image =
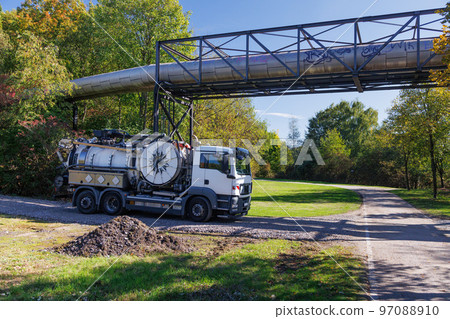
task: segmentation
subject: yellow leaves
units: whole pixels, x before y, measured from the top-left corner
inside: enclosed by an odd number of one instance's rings
[[[435,82],[441,86],[450,86],[450,49],[449,51],[450,43],[450,31],[447,25],[443,24],[443,32],[440,37],[433,40],[433,47],[432,51],[438,54],[443,55],[442,60],[445,65],[447,65],[447,68],[442,70],[431,70],[430,75],[431,80]],[[447,21],[449,21],[450,7],[447,3],[447,7],[444,11],[440,12],[446,16]]]
[[[49,41],[57,39],[63,39],[73,32],[77,32],[77,24],[81,17],[85,12],[84,4],[80,1],[74,0],[63,0],[59,1],[49,0],[34,0],[25,2],[17,11],[8,12],[12,19],[5,21],[5,27],[10,33],[21,34],[25,31],[29,31]]]
[[[437,54],[444,54],[447,47],[450,43],[450,31],[446,25],[444,25],[443,28],[443,33],[440,37],[433,40],[433,51]]]
[[[240,139],[249,139],[254,143],[260,138],[264,138],[266,133],[266,128],[264,123],[258,120],[255,111],[248,99],[227,99],[223,100],[213,100],[203,101],[195,106],[195,119],[198,124],[194,133],[201,139],[223,139],[226,146],[230,139],[238,139],[238,146],[242,146]]]

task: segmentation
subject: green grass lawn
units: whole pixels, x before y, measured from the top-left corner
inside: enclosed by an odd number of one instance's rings
[[[432,190],[428,189],[408,190],[404,189],[400,189],[391,191],[414,206],[426,212],[437,216],[446,218],[450,218],[450,192],[441,190],[438,194],[437,200],[432,197]]]
[[[385,186],[364,185],[358,184],[346,184],[329,182],[321,181],[298,180],[286,179],[281,179],[275,178],[277,179],[271,179],[267,181],[283,181],[297,183],[319,184],[330,185],[336,185],[355,186],[360,186],[377,188],[386,189],[392,189],[392,190],[396,189],[396,188]],[[268,180],[266,179],[256,179],[259,180]]]
[[[284,183],[282,182],[261,180],[253,180],[252,202],[249,216],[280,217],[306,217],[339,214],[358,209],[361,204],[361,200],[358,194],[349,190],[328,186],[309,184]]]
[[[82,300],[356,300],[365,299],[364,293],[355,281],[367,290],[367,281],[363,260],[342,247],[329,245],[320,249],[311,243],[277,240],[266,240],[245,238],[197,235],[183,235],[197,247],[193,252],[181,254],[157,254],[144,257],[124,256],[83,296]],[[0,300],[75,300],[112,264],[116,257],[72,257],[45,250],[90,230],[94,227],[70,224],[47,223],[29,219],[13,218],[0,215],[0,249],[2,253],[0,261]],[[349,278],[341,268],[327,255],[331,254],[354,279]]]

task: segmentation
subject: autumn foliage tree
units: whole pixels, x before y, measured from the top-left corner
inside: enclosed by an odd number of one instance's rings
[[[45,40],[56,44],[60,43],[72,33],[76,32],[79,26],[78,22],[85,13],[85,7],[83,1],[79,0],[25,0],[16,11],[9,12],[5,15],[3,20],[4,28],[8,30],[11,36],[21,36],[24,31],[28,31]]]
[[[449,51],[450,43],[450,31],[448,23],[450,22],[450,1],[446,7],[441,13],[445,16],[446,23],[444,23],[443,28],[443,34],[438,38],[434,39],[433,51],[437,54],[442,55],[442,61],[447,67],[443,70],[431,70],[431,79],[436,82],[441,86],[450,86],[450,49]]]
[[[25,30],[16,35],[0,29],[0,34],[4,41],[0,46],[0,65],[1,69],[0,82],[0,150],[0,189],[5,192],[25,195],[50,194],[52,181],[57,161],[56,152],[58,139],[68,134],[67,126],[64,122],[68,117],[61,98],[71,91],[70,76],[63,64],[58,57],[58,47],[33,33]],[[4,14],[0,14],[3,22]]]
[[[449,155],[442,146],[448,144],[450,135],[450,91],[444,88],[437,89],[402,90],[398,99],[391,110],[389,120],[393,128],[391,132],[398,140],[398,142],[404,144],[405,152],[415,150],[421,151],[420,157],[427,157],[429,160],[431,172],[433,192],[434,199],[437,195],[437,175],[439,172],[439,163],[445,164],[449,159]]]

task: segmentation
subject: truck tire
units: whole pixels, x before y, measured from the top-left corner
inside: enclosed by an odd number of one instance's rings
[[[212,210],[207,200],[201,197],[194,197],[189,201],[187,209],[188,209],[187,214],[190,219],[196,222],[205,222],[209,220],[212,216]]]
[[[123,202],[122,197],[119,193],[115,192],[108,192],[102,196],[100,205],[103,212],[109,215],[115,216],[121,214],[123,210]]]
[[[76,203],[77,208],[81,213],[86,214],[92,214],[96,212],[97,210],[95,194],[90,190],[83,190],[85,191],[81,191],[79,195],[77,196]]]

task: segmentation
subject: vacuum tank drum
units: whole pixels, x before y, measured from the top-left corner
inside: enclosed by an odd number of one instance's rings
[[[91,146],[80,145],[77,149],[75,155],[76,160],[76,164],[88,169],[103,168],[119,168],[123,169],[128,167],[126,153],[126,149],[113,148],[103,148],[99,147]]]
[[[185,151],[179,149],[176,143],[159,139],[148,144],[143,144],[134,151],[128,150],[124,147],[118,147],[86,145],[79,145],[76,150],[74,156],[74,164],[80,168],[87,170],[129,171],[133,176],[136,171],[141,172],[140,176],[153,186],[163,186],[168,185],[174,181],[180,174],[182,167],[182,161],[187,155]],[[132,160],[136,157],[136,161]]]

